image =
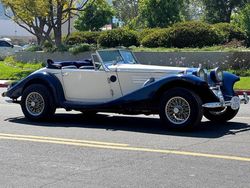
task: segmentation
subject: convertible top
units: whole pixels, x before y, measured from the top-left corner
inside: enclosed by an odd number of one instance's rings
[[[53,60],[49,59],[48,58],[46,67],[50,69],[61,69],[62,67],[71,66],[76,66],[76,68],[93,66],[94,67],[93,63],[91,59],[85,59],[82,61],[70,61],[54,62]]]

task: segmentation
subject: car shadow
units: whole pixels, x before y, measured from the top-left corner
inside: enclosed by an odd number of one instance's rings
[[[219,123],[215,123],[208,121],[202,121],[201,126],[191,131],[173,131],[167,130],[158,118],[151,117],[125,116],[120,116],[105,114],[98,114],[92,117],[86,117],[82,114],[56,114],[50,121],[38,122],[29,121],[29,120],[23,117],[17,117],[4,120],[7,121],[24,125],[40,126],[53,127],[76,127],[83,128],[100,129],[104,129],[108,131],[120,131],[135,132],[153,134],[168,135],[188,137],[214,138],[218,138],[227,135],[234,135],[238,133],[243,132],[250,131],[250,125],[243,123],[235,122]]]

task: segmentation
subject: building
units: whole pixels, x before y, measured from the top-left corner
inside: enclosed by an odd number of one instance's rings
[[[31,34],[24,29],[19,26],[14,22],[6,17],[4,14],[4,10],[2,5],[0,3],[0,38],[3,37],[7,37],[24,36],[32,36]]]

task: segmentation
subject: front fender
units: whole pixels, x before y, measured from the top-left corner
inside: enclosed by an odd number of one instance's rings
[[[10,98],[15,99],[16,99],[21,96],[22,96],[23,91],[30,85],[33,84],[44,84],[52,93],[56,104],[58,105],[62,104],[60,103],[65,100],[63,89],[60,81],[54,75],[47,72],[39,72],[30,75],[24,79],[20,81],[14,85],[10,88],[8,90],[5,95]]]
[[[118,98],[119,102],[114,100],[115,103],[128,103],[147,100],[159,100],[159,99],[164,92],[171,88],[176,87],[183,87],[192,90],[198,94],[204,102],[210,101],[218,101],[218,99],[209,88],[208,84],[204,81],[203,81],[199,78],[193,75],[177,75],[173,76],[169,76],[164,78],[160,80],[149,84],[142,88],[123,97],[119,99]]]
[[[224,72],[224,76],[222,90],[223,93],[225,98],[230,97],[230,100],[232,96],[235,96],[235,93],[233,88],[235,83],[241,80],[240,79],[238,76],[237,76],[233,74],[228,72]]]

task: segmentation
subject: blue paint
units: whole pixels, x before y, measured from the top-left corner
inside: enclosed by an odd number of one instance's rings
[[[187,89],[190,85],[197,90],[204,101],[213,102],[219,101],[218,99],[212,92],[209,88],[208,84],[202,80],[198,77],[192,74],[169,76],[165,77],[158,81],[150,83],[144,87],[120,98],[106,103],[93,104],[81,102],[70,102],[65,100],[63,88],[60,82],[54,75],[47,72],[37,72],[39,73],[34,73],[19,82],[12,87],[7,91],[7,96],[13,99],[15,99],[21,96],[25,88],[30,84],[38,82],[42,82],[43,83],[50,88],[54,97],[57,107],[62,107],[68,109],[110,109],[123,106],[132,106],[137,103],[143,102],[147,103],[152,101],[157,100],[158,95],[158,91],[163,90],[163,92],[165,87],[177,82],[187,86]],[[236,76],[227,72],[224,72],[224,80],[222,89],[224,96],[234,96],[233,84],[240,79]],[[173,86],[178,87],[178,84]]]
[[[44,83],[51,90],[55,100],[55,103],[59,106],[61,106],[62,102],[66,100],[65,99],[63,89],[61,84],[59,80],[53,75],[47,72],[37,72],[39,73],[34,73],[22,80],[17,83],[7,91],[6,95],[11,98],[14,99],[16,99],[21,96],[25,88],[32,83]],[[35,82],[33,81],[36,80]]]
[[[236,95],[235,94],[235,93],[233,88],[235,83],[241,80],[240,79],[238,76],[237,76],[233,74],[228,72],[224,72],[224,77],[222,89],[223,94],[226,99],[231,100],[231,97]]]
[[[65,102],[63,106],[64,108],[81,109],[95,109],[110,108],[120,106],[131,106],[136,103],[140,102],[144,102],[146,103],[155,100],[157,96],[157,93],[161,88],[170,84],[177,81],[181,82],[184,84],[192,85],[195,87],[199,88],[208,94],[212,92],[211,91],[208,86],[206,82],[203,81],[199,78],[193,75],[177,75],[175,76],[169,76],[162,79],[156,82],[154,82],[138,90],[124,96],[115,100],[106,103],[94,104],[90,104],[82,102]],[[210,99],[210,100],[217,101],[217,97],[213,95]]]

